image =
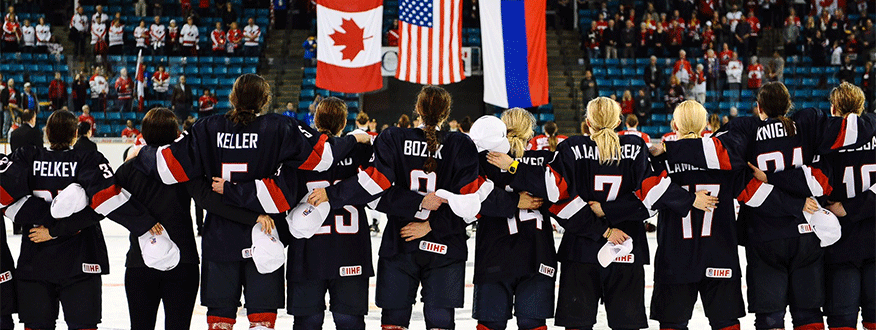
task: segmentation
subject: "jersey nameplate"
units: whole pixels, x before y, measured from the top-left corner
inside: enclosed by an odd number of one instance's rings
[[[217,147],[223,149],[257,149],[258,133],[227,133],[217,132]]]
[[[101,272],[101,267],[99,264],[95,264],[83,263],[82,265],[82,269],[83,273],[98,274],[102,273]]]
[[[242,256],[244,259],[251,258],[252,258],[252,249],[250,248],[246,248],[242,250]]]
[[[711,278],[731,278],[732,276],[732,269],[718,268],[707,268],[706,271],[706,277]]]
[[[555,274],[555,268],[542,264],[541,263],[539,269],[539,273],[540,273],[549,277],[553,278]]]
[[[599,153],[596,146],[582,145],[573,145],[571,150],[576,160],[585,159],[594,160],[599,161]],[[622,144],[620,148],[620,153],[618,156],[622,159],[635,159],[641,151],[641,146],[638,145]]]
[[[813,229],[811,225],[807,223],[803,224],[799,224],[798,227],[798,232],[801,234],[813,233]]]
[[[632,254],[627,254],[629,255],[621,256],[617,257],[614,261],[616,263],[627,263],[629,264],[634,263],[634,255]]]
[[[447,252],[447,246],[443,244],[436,243],[427,241],[421,241],[419,245],[419,249],[424,251],[429,252],[445,255]]]
[[[33,175],[43,177],[76,177],[76,172],[77,162],[46,161],[33,161]]]
[[[361,265],[357,265],[355,266],[348,266],[340,267],[340,268],[339,272],[341,277],[362,275],[362,267]]]
[[[404,140],[403,154],[407,156],[424,157],[429,157],[428,145],[426,141],[422,141]],[[442,159],[441,152],[443,144],[438,146],[438,149],[434,152],[433,157],[437,159]]]
[[[0,273],[0,283],[3,283],[8,281],[12,279],[12,276],[11,271],[5,271],[7,272]]]

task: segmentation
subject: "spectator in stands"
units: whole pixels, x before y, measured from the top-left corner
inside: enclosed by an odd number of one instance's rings
[[[461,122],[460,120],[459,126],[459,130],[463,133],[468,134],[470,130],[473,123],[470,117],[469,116],[465,116]],[[385,129],[388,125],[384,125],[384,126],[381,130]]]
[[[305,50],[304,54],[305,64],[311,66],[315,66],[316,64],[317,41],[315,36],[310,36],[303,42],[302,46]]]
[[[282,114],[289,117],[293,118],[297,118],[297,111],[294,103],[292,102],[287,102],[286,107],[285,105],[285,110]]]
[[[588,30],[585,39],[582,43],[586,48],[589,59],[595,59],[600,57],[601,31],[598,26],[596,21],[592,21],[590,30]]]
[[[855,66],[851,59],[850,55],[846,55],[843,59],[843,63],[837,75],[837,79],[841,82],[848,82],[851,84],[855,84],[855,78],[854,80],[855,72]]]
[[[643,57],[648,56],[653,50],[653,35],[652,31],[648,28],[648,23],[642,21],[638,34],[636,56]]]
[[[873,64],[871,61],[867,61],[865,64],[863,73],[862,74],[861,87],[864,93],[867,102],[872,105],[876,105],[876,102],[874,102],[874,87],[876,87],[876,73],[873,72]],[[865,107],[865,109],[871,109],[871,107]]]
[[[697,64],[696,69],[693,75],[691,80],[692,90],[692,94],[697,102],[704,104],[706,97],[707,82],[703,64]]]
[[[211,90],[204,88],[203,95],[199,98],[198,102],[199,108],[199,118],[203,118],[212,115],[214,112],[214,108],[217,103],[217,99],[215,97],[210,91]]]
[[[842,65],[843,51],[843,47],[838,41],[834,41],[830,53],[831,54],[830,61],[831,66],[838,66]]]
[[[183,120],[189,116],[194,99],[192,94],[191,87],[186,84],[186,76],[182,75],[179,78],[179,83],[174,88],[171,100],[172,108],[181,125]]]
[[[35,29],[30,23],[30,19],[25,19],[22,26],[20,27],[21,33],[21,41],[22,39],[21,48],[21,52],[26,53],[32,53],[35,51],[36,43],[36,34]]]
[[[668,88],[667,93],[664,97],[665,103],[665,111],[670,113],[674,110],[675,106],[679,104],[684,101],[685,89],[680,83],[678,78],[674,75],[670,77],[670,84]]]
[[[149,0],[151,4],[151,15],[156,16],[161,16],[162,14],[163,8],[163,4],[164,0]]]
[[[368,133],[374,137],[376,137],[377,136],[379,132],[377,128],[377,124],[376,119],[372,118],[369,120],[368,127]]]
[[[172,56],[177,56],[180,52],[180,32],[175,20],[171,19],[169,23],[167,30],[167,37],[168,35],[167,44],[165,47],[165,52]]]
[[[635,115],[637,116],[639,121],[643,123],[647,123],[650,116],[652,110],[651,99],[650,95],[646,91],[645,89],[641,89],[638,91],[638,95],[636,99],[635,111]]]
[[[77,73],[75,76],[74,81],[71,88],[74,110],[82,109],[86,104],[89,97],[87,89],[89,88],[89,84],[84,73]]]
[[[120,75],[115,82],[115,90],[117,95],[116,108],[121,112],[130,112],[132,105],[133,84],[132,80],[128,76],[127,69],[123,68],[120,71]]]
[[[681,84],[686,85],[690,83],[693,75],[693,71],[690,62],[686,58],[686,52],[683,50],[678,51],[679,58],[675,63],[673,67],[672,75],[678,78]]]
[[[225,6],[220,15],[223,25],[227,27],[230,27],[232,23],[237,21],[237,15],[236,11],[232,7],[232,1],[225,2]]]
[[[639,124],[639,120],[638,117],[632,114],[626,115],[625,123],[626,129],[617,133],[619,135],[633,135],[638,136],[643,139],[647,146],[650,147],[652,143],[650,137],[647,133],[640,132],[637,128]]]
[[[89,81],[89,85],[91,92],[91,104],[95,110],[99,111],[106,112],[106,100],[108,92],[108,83],[102,72],[102,68],[99,66],[94,68],[94,74]]]
[[[214,29],[211,33],[211,39],[212,49],[215,56],[222,56],[227,54],[226,45],[226,35],[222,28],[222,23],[217,21]]]
[[[409,116],[405,114],[401,114],[396,124],[397,127],[402,128],[411,128],[411,124]]]
[[[651,56],[649,65],[644,69],[644,80],[647,88],[652,97],[657,97],[658,89],[662,87],[663,77],[663,70],[657,64],[657,56]]]
[[[734,96],[740,89],[742,80],[743,66],[742,62],[738,60],[738,54],[734,51],[732,54],[731,60],[728,62],[726,70],[727,80],[729,90],[734,91]]]
[[[387,46],[389,46],[393,47],[398,46],[400,35],[399,37],[398,24],[398,20],[394,20],[393,23],[392,28],[387,31],[387,36],[386,34],[387,42]]]
[[[85,54],[85,46],[87,39],[90,34],[90,31],[88,27],[89,22],[88,17],[84,12],[83,8],[80,6],[76,8],[76,12],[72,18],[69,25],[70,31],[70,39],[74,44],[75,56],[81,56]]]
[[[135,45],[138,55],[142,50],[144,55],[149,54],[148,47],[149,34],[149,30],[143,20],[140,20],[138,25],[133,32],[133,36],[135,40]]]
[[[452,119],[447,122],[448,127],[447,130],[447,131],[452,132],[457,132],[459,128],[459,124],[457,120],[456,119]],[[367,122],[366,125],[368,124]]]
[[[581,81],[579,87],[582,93],[582,104],[586,105],[590,100],[596,98],[598,95],[598,87],[596,82],[590,70],[584,72],[584,77]]]
[[[51,102],[51,111],[60,110],[66,103],[67,95],[66,84],[63,80],[60,72],[56,71],[54,74],[54,80],[51,81],[49,85],[48,96]]]
[[[750,44],[747,46],[751,49],[756,49],[756,40],[759,34],[761,29],[761,25],[758,18],[755,15],[754,10],[749,10],[746,20],[750,26],[751,30],[750,34],[751,34]]]
[[[237,22],[232,22],[231,26],[226,35],[227,41],[227,53],[230,55],[238,55],[241,49],[243,44],[243,33],[238,27]]]
[[[155,73],[153,73],[151,78],[152,82],[153,90],[155,99],[165,101],[163,100],[167,100],[167,93],[169,86],[169,73],[165,71],[165,67],[160,65]]]
[[[18,102],[18,107],[22,110],[30,110],[39,113],[39,99],[30,82],[26,82],[22,93],[20,93],[20,98]]]
[[[737,24],[734,31],[738,54],[743,58],[747,58],[749,47],[749,41],[752,37],[751,24]],[[746,21],[741,23],[747,23]]]
[[[832,43],[837,41],[841,42],[845,41],[848,29],[848,24],[843,15],[842,8],[837,8],[834,13],[833,17],[830,19],[829,24],[825,33],[827,37],[830,41]]]
[[[608,26],[604,29],[603,28],[601,45],[605,48],[605,59],[615,58],[614,59],[618,58],[617,53],[617,49],[619,38],[620,33],[618,29],[615,25],[615,20],[611,18],[608,22]]]
[[[812,37],[807,39],[807,51],[811,58],[814,66],[824,66],[826,62],[828,48],[829,44],[827,39],[823,37],[822,31],[815,29]]]
[[[718,91],[722,91],[724,86],[724,82],[721,78],[723,71],[720,66],[722,66],[721,61],[713,49],[708,49],[706,52],[704,65],[706,73],[706,78],[708,83],[707,87],[711,90]]]
[[[3,41],[2,48],[3,52],[17,52],[19,48],[19,42],[21,38],[21,32],[17,17],[14,12],[13,6],[9,6],[8,12],[3,22],[2,37]]]
[[[658,24],[652,38],[653,39],[654,49],[653,54],[662,57],[666,57],[667,35],[662,24]]]
[[[622,99],[619,103],[620,103],[623,115],[632,114],[634,113],[635,104],[635,100],[633,99],[632,94],[630,90],[625,90],[623,94]]]
[[[800,38],[801,32],[801,27],[799,24],[799,17],[795,24],[795,20],[796,17],[790,16],[786,19],[784,27],[782,31],[782,37],[783,37],[785,46],[784,47],[786,54],[791,55],[796,55],[798,42]]]
[[[36,116],[37,112],[32,110],[23,110],[20,115],[21,125],[10,134],[9,141],[10,147],[13,152],[18,149],[25,146],[32,146],[40,148],[43,146],[43,139],[42,132],[36,125]]]
[[[38,24],[35,28],[36,44],[36,52],[41,53],[48,53],[48,45],[51,41],[52,36],[51,29],[49,25],[45,23],[45,18],[41,16],[38,20]]]
[[[107,32],[107,28],[105,23],[101,19],[102,16],[94,16],[97,18],[93,22],[91,26],[91,44],[93,47],[93,51],[95,56],[102,56],[106,54],[107,50],[106,36]]]
[[[764,76],[764,72],[763,67],[756,56],[752,56],[750,63],[747,69],[747,84],[749,89],[755,90],[759,89],[762,85],[762,80]]]
[[[682,48],[684,40],[684,27],[680,25],[678,20],[672,20],[666,32],[666,42],[667,48],[670,53],[671,54],[679,52]]]
[[[160,23],[160,16],[154,16],[154,20],[149,29],[149,40],[151,48],[151,54],[155,56],[160,56],[164,55],[165,41],[166,33],[166,29],[164,25]]]
[[[868,50],[872,53],[875,48],[876,44],[876,31],[874,31],[874,25],[872,19],[867,18],[864,26],[861,32],[861,46],[865,51],[863,55],[867,56],[866,51]]]
[[[109,16],[105,13],[104,13],[102,5],[97,5],[95,8],[95,13],[92,15],[91,20],[92,22],[96,22],[98,18],[100,18],[100,22],[105,22],[109,21]]]
[[[191,15],[187,18],[187,22],[180,31],[180,41],[182,48],[182,55],[187,56],[197,56],[197,46],[199,34],[199,31],[197,27],[194,23],[194,19]]]
[[[248,20],[248,25],[244,28],[243,32],[244,38],[244,55],[250,57],[259,57],[259,40],[261,33],[260,28],[254,22],[254,20],[251,16]]]
[[[637,32],[635,28],[634,24],[632,20],[626,20],[626,27],[622,31],[620,37],[620,43],[623,48],[622,54],[624,58],[635,58],[636,54],[637,47]]]
[[[108,31],[108,37],[109,55],[124,55],[124,26],[119,18],[113,19],[113,21]]]
[[[90,107],[87,105],[83,105],[81,109],[82,110],[82,114],[78,117],[78,121],[81,123],[86,122],[84,123],[88,123],[92,131],[97,128],[96,127],[96,122],[95,118],[91,115],[90,114]]]
[[[146,15],[147,4],[145,0],[138,0],[135,5],[135,15],[139,17],[145,17]]]
[[[80,121],[78,125],[77,132],[78,137],[76,142],[73,146],[74,149],[78,149],[92,151],[97,151],[97,144],[90,140],[94,133],[94,128],[91,123],[87,122]]]
[[[541,150],[556,151],[556,146],[569,137],[558,134],[558,128],[555,122],[551,121],[547,121],[543,126],[544,133],[536,136],[529,140],[527,150]]]
[[[121,133],[121,137],[126,138],[126,140],[128,140],[132,141],[137,138],[137,136],[141,133],[134,126],[133,121],[131,120],[127,120],[125,129],[123,129]]]
[[[9,79],[4,89],[0,90],[0,105],[2,105],[3,115],[3,120],[2,133],[0,133],[0,137],[6,136],[13,122],[20,110],[18,107],[19,96],[14,87],[15,82],[14,79]]]
[[[784,59],[778,51],[774,51],[772,58],[768,61],[767,68],[768,73],[767,77],[769,81],[774,81],[783,82],[783,74],[785,63]]]

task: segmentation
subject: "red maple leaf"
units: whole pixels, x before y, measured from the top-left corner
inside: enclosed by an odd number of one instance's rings
[[[341,50],[342,56],[342,60],[348,60],[353,61],[359,53],[364,50],[364,29],[360,27],[351,19],[343,19],[340,27],[344,30],[344,32],[336,30],[330,36],[333,40],[335,45],[345,47]]]

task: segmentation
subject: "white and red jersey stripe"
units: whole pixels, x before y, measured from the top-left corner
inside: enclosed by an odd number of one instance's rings
[[[154,47],[163,47],[166,34],[166,29],[164,25],[158,24],[152,24],[149,29],[149,34],[151,45]]]
[[[741,193],[737,196],[737,200],[751,207],[760,207],[771,193],[773,189],[773,185],[762,182],[754,178],[752,178]]]
[[[115,24],[110,27],[108,33],[109,39],[108,46],[124,45],[124,25],[120,24],[116,25]]]
[[[98,192],[92,196],[90,206],[98,213],[102,215],[107,215],[115,210],[130,200],[131,194],[126,190],[116,185],[113,185]]]
[[[462,55],[461,29],[462,29],[461,11],[462,0],[403,0],[399,2],[400,10],[399,29],[400,33],[399,54],[399,65],[395,77],[401,80],[421,84],[429,84],[442,85],[460,81],[465,79]],[[431,8],[419,10],[414,8],[420,7],[425,8],[430,4]],[[426,10],[431,11],[430,15],[423,16]]]
[[[838,135],[834,143],[831,147],[831,149],[838,149],[847,146],[852,145],[856,143],[858,138],[858,116],[855,114],[848,114],[844,119]],[[865,137],[869,139],[871,137]]]

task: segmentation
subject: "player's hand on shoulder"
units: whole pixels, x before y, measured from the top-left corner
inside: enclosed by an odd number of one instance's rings
[[[503,170],[508,170],[512,164],[514,160],[508,155],[503,153],[495,152],[490,152],[487,156],[487,161],[491,164]]]
[[[709,191],[705,190],[700,190],[695,193],[696,196],[693,205],[694,208],[699,209],[703,211],[710,212],[714,210],[718,202],[718,198],[715,196],[710,196]]]
[[[654,143],[649,149],[650,152],[652,156],[658,156],[664,153],[665,151],[665,145],[662,143]]]
[[[366,144],[370,144],[371,142],[371,137],[369,134],[365,133],[355,133],[352,135],[354,135],[358,143]]]
[[[431,231],[431,227],[428,220],[423,222],[412,222],[403,227],[400,231],[400,236],[406,240],[404,241],[411,241],[422,238],[427,235]]]
[[[211,186],[213,191],[219,194],[224,194],[224,185],[226,181],[226,180],[223,179],[218,177],[213,177]]]
[[[752,170],[753,171],[753,175],[756,179],[765,183],[769,182],[768,181],[767,176],[764,171],[763,171],[749,162],[748,165]]]
[[[530,195],[528,192],[520,192],[519,195],[520,196],[518,204],[518,208],[528,210],[536,209],[540,208],[543,203],[543,199],[541,198]]]
[[[127,158],[124,160],[127,161],[133,159],[137,157],[139,153],[142,148],[142,146],[134,146],[129,150]]]
[[[36,243],[40,243],[55,239],[49,234],[49,230],[44,226],[40,226],[30,229],[29,238],[32,242]]]

